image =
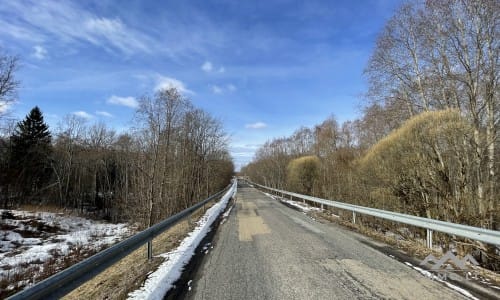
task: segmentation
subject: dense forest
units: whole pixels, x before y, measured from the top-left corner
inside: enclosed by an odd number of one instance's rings
[[[410,2],[403,5],[388,22],[379,36],[365,72],[368,83],[368,90],[364,98],[362,115],[359,119],[339,124],[333,116],[316,126],[299,128],[291,136],[270,140],[259,149],[253,161],[241,171],[254,181],[265,185],[336,200],[443,220],[500,230],[500,141],[499,134],[500,118],[499,69],[500,2],[492,0],[443,1]]]
[[[0,201],[2,208],[12,208],[23,204],[50,205],[90,212],[113,221],[123,221],[136,222],[142,226],[149,226],[182,209],[188,207],[227,186],[233,174],[233,163],[228,151],[227,137],[220,123],[206,112],[194,107],[191,102],[173,87],[141,98],[130,131],[119,133],[102,123],[88,124],[84,119],[70,114],[52,131],[45,122],[40,108],[34,107],[25,118],[18,122],[9,122],[3,115],[3,133],[0,138]],[[4,106],[11,101],[18,83],[13,77],[17,59],[3,55],[1,69],[2,81],[11,85],[1,89]]]

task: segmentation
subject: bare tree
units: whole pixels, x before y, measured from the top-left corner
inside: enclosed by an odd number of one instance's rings
[[[18,66],[18,59],[14,56],[10,56],[0,52],[0,117],[5,114],[9,106],[15,101],[16,97],[17,88],[19,87],[19,82],[15,78],[15,72]]]
[[[76,156],[77,147],[82,146],[85,132],[85,119],[73,115],[68,115],[60,122],[58,130],[60,132],[56,135],[54,151],[55,158],[52,163],[58,186],[59,205],[64,206],[68,205],[74,197],[70,197],[70,190],[73,185],[73,192],[75,189],[75,184],[71,177],[75,175]],[[72,206],[76,207],[76,202]]]
[[[473,126],[469,141],[474,155],[475,180],[471,183],[480,204],[479,210],[486,216],[484,225],[493,226],[494,208],[499,205],[497,172],[498,168],[498,157],[497,141],[499,137],[500,115],[499,85],[500,71],[499,59],[500,49],[500,2],[492,0],[436,0],[438,1],[414,2],[405,4],[401,8],[387,24],[380,36],[366,71],[370,84],[370,98],[379,102],[384,107],[396,108],[399,115],[405,119],[424,111],[453,108],[458,110]]]

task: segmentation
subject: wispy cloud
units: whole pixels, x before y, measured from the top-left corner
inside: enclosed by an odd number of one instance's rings
[[[223,66],[216,67],[211,61],[206,61],[201,65],[200,69],[207,73],[217,72],[218,73],[225,73],[225,67]]]
[[[224,86],[215,85],[211,85],[210,88],[213,94],[223,94],[227,92],[235,92],[237,88],[232,84],[228,84]]]
[[[111,113],[104,111],[96,111],[96,115],[100,115],[101,116],[110,118],[114,117]]]
[[[149,49],[145,41],[145,37],[129,28],[119,19],[97,18],[93,18],[85,20],[84,26],[91,38],[89,41],[99,46],[103,41],[119,49],[125,53],[132,53],[138,51],[149,52]],[[97,37],[97,41],[93,41]]]
[[[37,59],[42,60],[46,58],[48,54],[47,50],[42,46],[38,45],[37,45],[33,47],[34,51],[33,56],[34,57]]]
[[[106,102],[109,104],[124,106],[132,108],[137,108],[138,106],[139,105],[137,100],[133,97],[122,97],[114,95],[113,95],[109,98],[108,98]]]
[[[267,127],[267,124],[263,122],[255,122],[257,123],[247,124],[246,123],[245,128],[250,129],[262,129]]]
[[[92,44],[108,50],[115,49],[127,54],[138,52],[149,52],[149,38],[145,35],[124,24],[122,20],[118,18],[111,19],[97,16],[89,11],[82,8],[75,3],[65,2],[21,1],[3,1],[0,7],[0,14],[8,16],[16,16],[16,18],[10,18],[8,27],[0,26],[0,34],[11,36],[15,38],[30,41],[52,41],[56,39],[65,43],[83,42]]]
[[[80,117],[84,119],[89,120],[93,118],[94,116],[84,111],[75,111],[77,112],[73,112],[73,115]]]
[[[246,165],[251,161],[254,156],[257,149],[261,147],[262,144],[235,144],[237,145],[232,145],[229,150],[235,164],[236,169],[238,170],[245,165]]]
[[[228,84],[227,87],[228,90],[232,92],[236,91],[237,87],[232,84]]]
[[[230,151],[232,156],[237,157],[246,157],[251,158],[255,153],[255,151],[262,145],[258,144],[260,145],[235,145],[230,147]]]
[[[175,88],[180,92],[184,94],[194,94],[194,92],[188,89],[185,84],[181,81],[177,79],[160,75],[158,75],[156,81],[155,91],[157,91],[163,89]]]
[[[213,66],[211,62],[209,61],[205,61],[201,67],[201,68],[203,71],[208,73],[212,71],[213,70]]]
[[[11,106],[13,104],[10,102],[5,102],[0,100],[0,114],[3,114],[7,112]]]
[[[56,45],[59,49],[63,46],[68,46],[73,50],[78,50],[79,47],[92,45],[104,49],[109,53],[130,55],[148,53],[157,55],[165,55],[174,60],[181,61],[197,56],[206,56],[213,47],[220,47],[228,44],[227,29],[222,29],[201,10],[197,9],[194,5],[186,4],[189,9],[189,22],[178,22],[186,15],[175,10],[161,11],[161,22],[155,23],[154,19],[144,22],[144,18],[150,18],[150,13],[146,16],[139,10],[133,14],[124,14],[122,8],[128,5],[120,3],[111,3],[101,10],[99,5],[88,5],[83,1],[52,1],[26,0],[24,1],[0,1],[0,38],[7,37],[34,44]],[[224,68],[212,66],[212,73]],[[105,13],[107,9],[112,10],[112,14]],[[113,11],[113,6],[118,6]],[[59,51],[55,48],[52,52]]]
[[[30,42],[35,43],[39,43],[44,41],[44,38],[40,35],[29,29],[24,27],[17,24],[14,24],[5,20],[0,19],[0,34],[7,35],[12,37],[17,40],[21,40]],[[0,13],[4,13],[7,11],[3,10],[0,4]],[[1,1],[1,5],[6,3]]]
[[[223,89],[220,87],[216,85],[212,85],[211,88],[212,92],[215,94],[221,94],[223,93]]]

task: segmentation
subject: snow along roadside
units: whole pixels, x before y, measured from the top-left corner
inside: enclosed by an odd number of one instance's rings
[[[420,273],[425,276],[431,279],[432,280],[443,283],[450,288],[470,299],[476,300],[480,300],[478,298],[474,297],[471,293],[464,289],[452,284],[445,280],[440,279],[439,277],[426,270],[423,269],[412,265],[412,264],[408,262],[404,262],[406,265],[412,268]]]
[[[263,192],[265,195],[273,199],[275,199],[294,207],[305,213],[312,211],[322,211],[322,209],[305,204],[302,203],[297,201],[289,200],[285,198],[277,196],[272,195],[266,192]]]
[[[188,264],[197,246],[210,230],[212,224],[226,207],[229,200],[236,192],[236,180],[227,193],[222,198],[219,202],[212,206],[198,222],[196,227],[182,242],[178,247],[170,252],[159,255],[165,258],[165,262],[162,263],[156,271],[150,274],[141,288],[134,291],[128,294],[128,299],[163,299],[164,296],[172,286],[175,281],[181,276],[184,266]]]

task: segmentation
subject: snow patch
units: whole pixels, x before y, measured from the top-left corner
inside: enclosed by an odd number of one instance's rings
[[[163,299],[164,296],[173,285],[174,282],[181,276],[184,266],[188,264],[195,250],[201,241],[210,230],[211,225],[225,208],[229,200],[234,194],[236,190],[236,181],[228,192],[222,198],[219,202],[212,206],[198,222],[196,227],[181,243],[175,250],[159,255],[165,258],[165,262],[162,263],[156,271],[150,274],[141,288],[128,294],[128,299]]]
[[[232,205],[223,215],[223,218],[228,218],[229,215],[233,207]]]
[[[222,219],[220,223],[221,225],[225,223],[229,216],[234,205],[228,208],[226,212],[224,212],[223,216],[222,214]]]
[[[30,282],[22,281],[14,282],[8,286],[8,289],[15,289],[29,284],[43,272],[43,264],[54,259],[69,255],[76,249],[88,251],[99,250],[104,246],[113,244],[131,234],[133,230],[129,229],[126,224],[110,224],[82,218],[55,213],[22,211],[18,210],[0,210],[0,215],[9,216],[0,219],[0,225],[2,229],[0,233],[0,280],[11,278],[16,274],[23,274],[30,271]],[[33,269],[34,266],[39,266],[38,270]]]
[[[312,211],[322,211],[322,209],[320,208],[310,206],[302,202],[295,201],[280,197],[272,195],[266,192],[263,192],[265,195],[275,200],[278,200],[282,202],[292,206],[299,209],[300,210],[305,213]]]
[[[265,195],[273,199],[276,199],[276,197],[266,192],[263,192]]]
[[[432,280],[437,281],[443,283],[450,288],[471,299],[478,300],[480,300],[478,298],[474,297],[471,293],[466,290],[441,279],[437,276],[428,271],[413,265],[409,262],[405,262],[405,264],[409,266],[425,276],[432,279]]]
[[[321,208],[313,207],[308,205],[304,203],[299,202],[286,199],[282,198],[284,199],[280,199],[280,201],[297,208],[305,213],[312,211],[321,211]]]

